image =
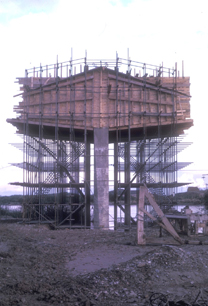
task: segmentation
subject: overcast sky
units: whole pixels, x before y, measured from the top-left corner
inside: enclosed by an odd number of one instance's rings
[[[159,65],[163,62],[164,66],[172,68],[177,61],[179,70],[184,59],[185,69],[185,76],[190,76],[191,86],[191,115],[194,120],[194,126],[189,131],[186,140],[193,142],[192,146],[181,154],[180,160],[194,162],[179,177],[180,181],[193,182],[194,186],[203,187],[202,173],[208,173],[208,165],[207,158],[208,154],[207,135],[208,109],[207,87],[208,61],[208,16],[207,1],[183,0],[110,0],[12,0],[0,0],[0,36],[1,40],[0,59],[1,110],[0,114],[1,135],[0,168],[0,195],[12,193],[21,193],[21,189],[10,186],[7,182],[22,181],[22,173],[15,167],[8,167],[9,163],[22,161],[22,153],[8,144],[21,142],[21,138],[15,135],[15,128],[6,123],[6,119],[17,116],[13,113],[13,106],[21,100],[12,97],[19,92],[14,78],[24,76],[25,68],[55,63],[58,54],[59,62],[70,60],[72,47],[74,58],[84,57],[86,49],[88,58],[107,59],[115,59],[116,51],[120,57],[127,58],[127,48],[129,48],[131,60]]]

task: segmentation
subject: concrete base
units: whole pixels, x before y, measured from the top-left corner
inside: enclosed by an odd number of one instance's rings
[[[108,128],[95,128],[94,131],[94,227],[98,229],[109,229],[109,178],[108,159],[108,155],[109,133]]]

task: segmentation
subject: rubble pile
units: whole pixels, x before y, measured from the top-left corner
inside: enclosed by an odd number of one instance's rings
[[[83,306],[132,305],[175,306],[186,305],[205,306],[208,300],[208,245],[166,245],[138,246],[134,245],[135,237],[133,233],[122,233],[110,231],[81,231],[76,230],[50,231],[47,227],[41,226],[14,224],[0,224],[0,306],[22,305],[50,305]]]

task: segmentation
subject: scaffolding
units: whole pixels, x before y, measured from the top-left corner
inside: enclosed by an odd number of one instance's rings
[[[118,228],[118,217],[119,211],[123,212],[125,226],[129,228],[136,222],[131,214],[132,194],[137,198],[139,189],[144,183],[157,198],[157,202],[165,209],[170,208],[173,204],[171,196],[176,192],[178,187],[188,183],[178,183],[178,171],[190,163],[180,163],[177,159],[178,154],[190,144],[184,141],[184,131],[194,124],[190,116],[190,109],[189,78],[179,75],[176,64],[173,70],[162,66],[156,66],[119,58],[116,53],[116,60],[88,60],[87,57],[68,61],[51,65],[42,66],[25,70],[25,77],[17,79],[22,86],[20,95],[23,99],[15,109],[18,117],[6,120],[18,128],[18,132],[23,138],[22,146],[14,145],[23,151],[23,163],[13,165],[23,168],[23,182],[15,182],[11,184],[23,186],[24,201],[23,206],[23,218],[29,222],[48,223],[55,228],[67,227],[72,228],[91,228],[91,211],[95,186],[93,176],[94,169],[93,148],[94,139],[93,132],[94,127],[103,128],[107,127],[109,132],[109,166],[113,170],[109,177],[109,190],[114,190],[114,229]]]

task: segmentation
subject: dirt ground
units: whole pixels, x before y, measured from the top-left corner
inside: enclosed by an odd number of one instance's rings
[[[0,306],[23,305],[66,305],[75,306],[81,305],[85,306],[98,305],[151,305],[155,306],[194,305],[208,305],[208,244],[205,244],[208,238],[198,237],[193,239],[202,241],[202,245],[179,245],[168,236],[161,238],[148,238],[146,246],[136,246],[136,231],[124,232],[88,230],[62,230],[52,231],[46,226],[0,223]],[[151,231],[156,237],[159,232],[159,228],[152,228]]]

